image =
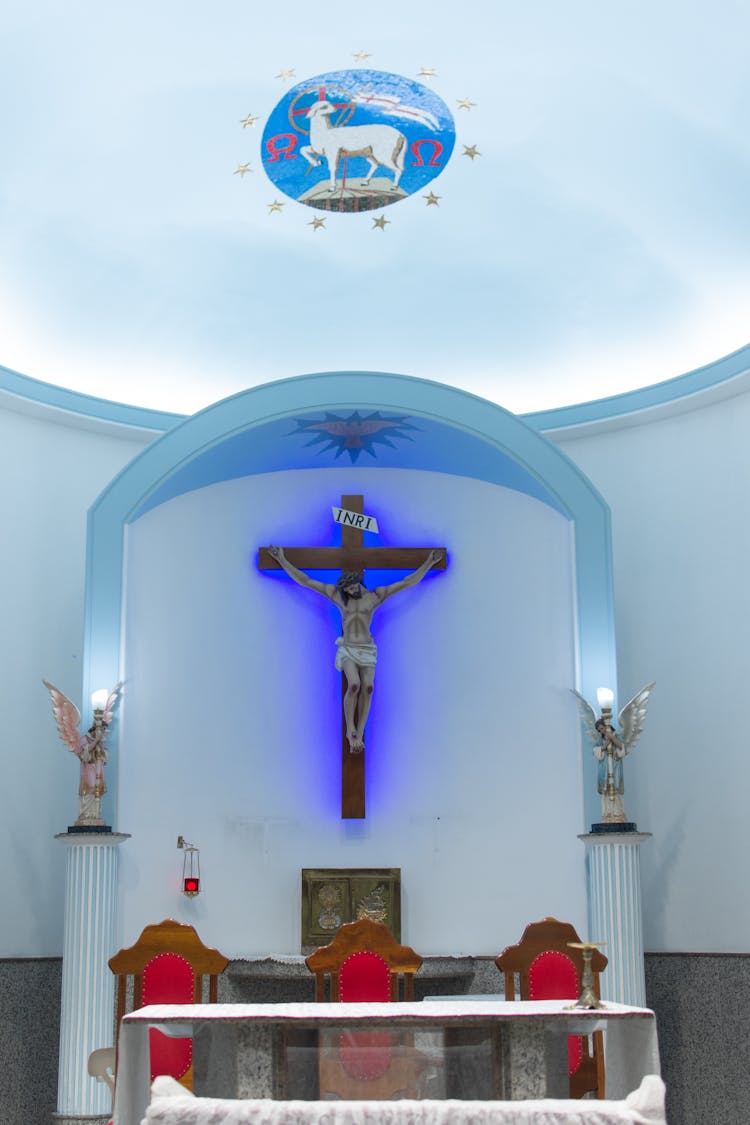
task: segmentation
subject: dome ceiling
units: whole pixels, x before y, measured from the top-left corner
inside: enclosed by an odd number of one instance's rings
[[[748,9],[736,2],[605,5],[591,2],[518,4],[495,0],[328,10],[291,0],[283,5],[180,2],[64,5],[42,0],[4,13],[2,91],[4,152],[0,215],[0,363],[40,380],[118,401],[187,414],[244,388],[309,370],[396,370],[453,384],[518,411],[538,410],[618,393],[678,375],[748,343],[750,229]]]

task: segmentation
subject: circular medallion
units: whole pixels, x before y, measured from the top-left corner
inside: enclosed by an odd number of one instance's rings
[[[420,191],[446,168],[455,144],[455,125],[449,109],[435,93],[419,83],[394,74],[370,70],[341,70],[309,78],[289,90],[272,111],[262,137],[262,162],[268,177],[283,193],[302,204],[328,211],[355,213],[385,207]]]
[[[321,887],[318,892],[318,898],[322,907],[318,915],[318,926],[323,930],[337,930],[343,921],[340,911],[337,909],[341,895],[340,888],[327,884]]]

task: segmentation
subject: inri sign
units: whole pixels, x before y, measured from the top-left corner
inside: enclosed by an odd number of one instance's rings
[[[378,533],[379,529],[375,518],[361,513],[349,511],[342,508],[333,507],[332,510],[334,521],[345,526],[350,526],[360,530]]]

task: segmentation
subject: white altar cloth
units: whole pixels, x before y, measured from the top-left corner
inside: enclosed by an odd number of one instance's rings
[[[566,1034],[586,1034],[599,1029],[607,1030],[607,1094],[619,1100],[638,1088],[644,1076],[660,1074],[655,1016],[651,1010],[610,1003],[604,1010],[569,1010],[569,1001],[487,1001],[343,1004],[339,1003],[225,1005],[163,1005],[143,1007],[125,1016],[121,1022],[116,1093],[113,1125],[141,1125],[149,1100],[149,1028],[156,1026],[168,1033],[188,1036],[197,1026],[221,1022],[271,1029],[345,1027],[351,1029],[398,1028],[419,1031],[437,1027],[446,1029],[501,1023],[511,1032],[530,1022]],[[482,1102],[465,1103],[477,1112]]]
[[[385,1102],[317,1102],[253,1100],[233,1101],[186,1096],[182,1087],[170,1079],[157,1079],[143,1125],[666,1125],[664,1084],[658,1076],[652,1075],[644,1078],[639,1088],[622,1101],[555,1100],[551,1099],[516,1102],[483,1102],[412,1100]],[[166,1083],[171,1083],[177,1092],[172,1093]]]

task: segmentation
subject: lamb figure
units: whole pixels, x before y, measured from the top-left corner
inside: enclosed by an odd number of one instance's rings
[[[342,157],[361,156],[368,160],[369,168],[363,184],[368,185],[377,169],[382,166],[390,170],[394,177],[394,189],[398,186],[404,167],[406,137],[396,128],[387,124],[375,123],[347,126],[332,126],[330,119],[336,108],[327,100],[314,102],[306,115],[310,123],[310,144],[301,148],[299,153],[314,167],[320,166],[321,158],[327,159],[330,178],[329,192],[335,192],[338,164]]]

